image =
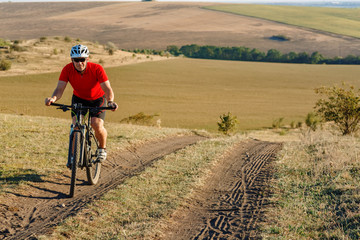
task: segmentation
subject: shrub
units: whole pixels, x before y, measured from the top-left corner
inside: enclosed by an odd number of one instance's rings
[[[313,131],[316,131],[318,125],[321,121],[320,120],[316,114],[312,112],[308,113],[306,118],[305,121],[306,125]]]
[[[282,118],[275,119],[272,124],[272,128],[279,128],[283,127],[283,123],[284,117],[280,117]]]
[[[325,87],[314,89],[317,94],[325,95],[328,99],[319,99],[316,103],[315,108],[318,115],[322,117],[326,121],[333,121],[338,128],[339,128],[343,135],[347,135],[353,133],[357,131],[359,127],[360,115],[360,102],[359,89],[357,90],[352,86],[347,86],[343,83],[342,87]]]
[[[155,116],[160,116],[157,114],[151,115],[147,115],[142,112],[140,112],[135,115],[131,116],[130,116],[121,120],[120,122],[123,123],[128,123],[144,125],[156,125],[152,122]]]
[[[233,131],[236,127],[238,123],[237,117],[232,115],[229,111],[227,115],[225,114],[221,115],[220,118],[221,121],[217,123],[218,125],[218,131],[219,131],[226,135],[229,135],[229,132]]]
[[[9,47],[11,44],[12,43],[8,41],[1,38],[0,39],[0,47]]]
[[[40,42],[45,42],[47,39],[47,37],[40,37]]]
[[[64,39],[65,42],[71,42],[71,38],[67,36],[65,36]]]
[[[10,49],[14,51],[21,52],[27,51],[26,50],[26,48],[21,46],[18,44],[15,44],[11,45]]]
[[[105,47],[105,49],[108,53],[109,55],[113,55],[117,49],[116,45],[114,43],[110,42],[108,42]]]
[[[7,60],[1,60],[0,65],[0,70],[5,71],[10,69],[12,64],[12,62]]]

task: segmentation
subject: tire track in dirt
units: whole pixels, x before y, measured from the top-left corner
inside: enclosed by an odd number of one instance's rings
[[[258,224],[263,220],[263,214],[266,209],[270,192],[268,185],[271,178],[273,169],[271,164],[275,157],[277,152],[281,149],[282,144],[251,140],[246,142],[242,142],[230,155],[218,165],[215,172],[211,173],[205,186],[200,189],[196,190],[195,197],[191,200],[187,209],[183,209],[173,217],[174,222],[171,227],[167,230],[165,239],[257,239],[261,238],[257,230]]]
[[[68,217],[75,214],[87,204],[92,201],[98,198],[106,192],[120,184],[130,177],[136,175],[157,160],[169,154],[186,147],[206,138],[199,136],[183,136],[168,138],[161,141],[148,143],[138,147],[131,146],[125,151],[109,156],[107,161],[103,165],[101,176],[98,184],[91,186],[87,185],[85,170],[80,170],[78,176],[81,184],[76,186],[74,198],[68,198],[67,195],[69,191],[70,171],[65,175],[51,180],[28,183],[29,187],[25,193],[17,190],[7,192],[7,197],[4,203],[0,204],[0,239],[36,239],[37,236],[51,233],[53,228]]]

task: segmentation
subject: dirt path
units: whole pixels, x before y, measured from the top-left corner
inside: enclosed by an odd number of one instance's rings
[[[166,232],[164,239],[233,239],[260,239],[258,226],[263,220],[263,214],[268,203],[267,199],[270,193],[268,186],[273,170],[271,163],[277,153],[281,148],[281,144],[253,140],[239,144],[238,148],[227,158],[218,164],[216,171],[209,175],[205,186],[195,191],[193,199],[189,200],[189,204],[185,208],[178,211],[173,217],[170,225]]]
[[[194,197],[189,203],[187,207],[176,212],[167,230],[165,239],[238,239],[259,238],[257,231],[258,223],[262,221],[262,214],[266,209],[267,199],[269,195],[268,184],[272,174],[271,163],[277,152],[281,148],[281,144],[253,140],[249,140],[239,144],[235,151],[217,165],[216,170],[209,175],[205,186],[195,191]],[[42,234],[49,234],[55,226],[68,217],[75,214],[88,203],[96,199],[109,190],[122,183],[126,179],[140,172],[160,158],[205,138],[198,136],[185,136],[171,138],[164,141],[148,143],[138,148],[130,148],[123,152],[110,156],[107,162],[103,165],[102,174],[99,184],[90,187],[85,181],[76,188],[75,198],[68,198],[70,172],[55,179],[49,179],[39,182],[28,183],[29,187],[23,192],[15,191],[7,193],[7,199],[0,204],[0,239],[33,239]],[[85,174],[78,179],[86,179]]]
[[[30,239],[39,235],[52,232],[52,228],[69,216],[75,214],[88,203],[99,197],[109,190],[120,184],[126,179],[142,171],[148,166],[158,159],[194,143],[205,138],[198,136],[185,136],[172,138],[159,142],[155,142],[149,143],[138,148],[130,148],[123,152],[108,157],[107,162],[103,164],[102,175],[99,184],[90,187],[85,181],[76,187],[75,198],[68,198],[70,170],[66,175],[53,179],[49,179],[39,182],[29,182],[26,191],[20,192],[16,190],[8,192],[5,201],[1,201],[0,206],[0,239]],[[84,170],[80,172],[84,175],[79,174],[78,178],[83,180],[86,179]]]

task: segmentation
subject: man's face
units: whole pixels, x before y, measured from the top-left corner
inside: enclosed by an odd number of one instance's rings
[[[79,72],[83,72],[85,69],[87,64],[88,58],[72,58],[72,61],[75,67]]]

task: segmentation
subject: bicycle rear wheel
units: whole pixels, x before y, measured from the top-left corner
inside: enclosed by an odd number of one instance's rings
[[[72,165],[71,169],[72,169],[71,175],[71,179],[70,190],[69,196],[72,197],[74,196],[76,181],[76,173],[81,154],[81,132],[75,131],[74,131],[70,137],[69,151],[69,155],[68,156]]]
[[[92,131],[88,131],[87,142],[86,147],[87,145],[86,156],[86,170],[88,182],[92,185],[95,185],[98,181],[100,177],[101,167],[101,163],[97,161],[97,157],[98,141],[94,135]]]

